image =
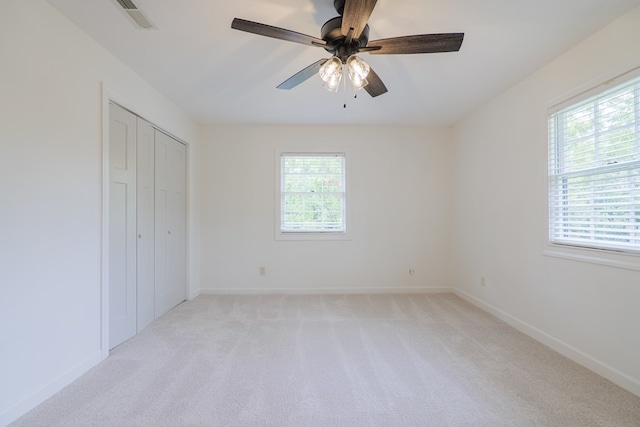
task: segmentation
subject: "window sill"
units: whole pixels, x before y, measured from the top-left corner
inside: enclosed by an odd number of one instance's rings
[[[341,241],[351,240],[350,234],[346,232],[285,232],[276,231],[275,236],[275,240],[290,241],[332,241],[343,240]]]
[[[577,261],[631,270],[640,271],[640,254],[636,255],[627,253],[621,253],[597,249],[581,248],[555,244],[548,244],[542,254],[546,256],[555,257]]]

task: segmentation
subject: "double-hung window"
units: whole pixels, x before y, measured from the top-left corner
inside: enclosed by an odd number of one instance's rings
[[[347,157],[345,152],[283,152],[279,153],[279,193],[276,237],[284,239],[344,239],[347,235],[346,193],[347,185],[346,165]]]
[[[557,106],[549,111],[549,239],[551,243],[588,248],[640,253],[640,73],[628,74]]]

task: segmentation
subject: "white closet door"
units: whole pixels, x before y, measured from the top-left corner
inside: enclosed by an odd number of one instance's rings
[[[157,318],[186,299],[186,232],[185,228],[186,214],[186,149],[184,145],[163,133],[156,130],[155,177],[155,312]]]
[[[186,146],[176,140],[172,140],[171,153],[169,159],[170,215],[170,230],[171,230],[170,241],[171,271],[169,272],[171,281],[169,293],[172,307],[186,300]]]
[[[137,331],[139,332],[147,326],[155,319],[154,264],[154,211],[154,207],[155,129],[147,122],[138,117],[137,122],[137,249]]]
[[[109,155],[109,348],[114,347],[135,335],[136,331],[136,192],[136,116],[119,107],[110,103]]]

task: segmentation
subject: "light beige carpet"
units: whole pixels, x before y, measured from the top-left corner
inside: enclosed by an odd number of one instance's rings
[[[112,351],[110,358],[50,399],[15,422],[15,426],[561,426],[640,426],[640,398],[583,368],[452,294],[426,295],[266,296],[202,296],[178,306],[132,339]]]

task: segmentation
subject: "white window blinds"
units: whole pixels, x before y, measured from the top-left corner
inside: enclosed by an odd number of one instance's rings
[[[552,243],[635,252],[640,252],[640,78],[637,73],[600,87],[551,111],[549,117],[549,238]]]
[[[281,225],[281,232],[346,233],[345,196],[346,190],[345,157],[344,153],[282,153],[281,158],[280,201]]]

